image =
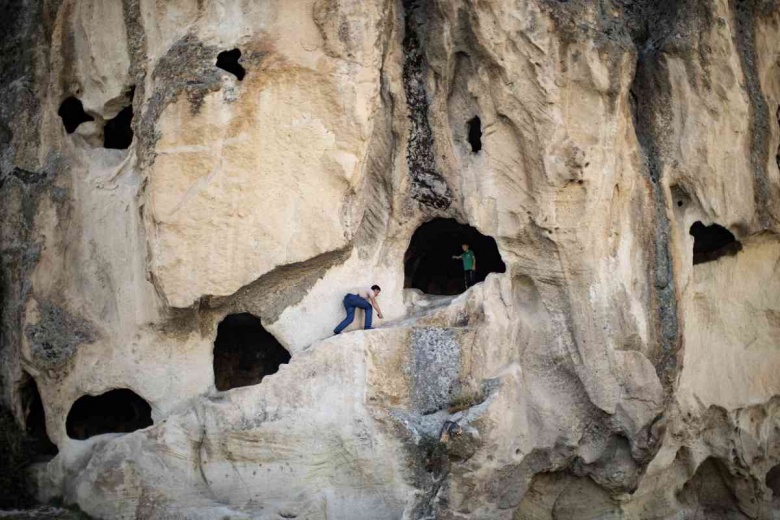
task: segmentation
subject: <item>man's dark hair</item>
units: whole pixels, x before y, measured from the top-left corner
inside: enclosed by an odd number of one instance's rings
[[[377,290],[381,292],[381,287],[377,285],[374,285],[370,288],[373,290]]]

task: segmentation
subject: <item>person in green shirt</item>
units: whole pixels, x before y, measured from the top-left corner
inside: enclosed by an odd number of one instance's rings
[[[463,244],[462,247],[463,253],[460,255],[453,256],[453,259],[461,259],[463,263],[466,289],[472,286],[476,283],[476,259],[473,251],[471,251],[468,244]]]

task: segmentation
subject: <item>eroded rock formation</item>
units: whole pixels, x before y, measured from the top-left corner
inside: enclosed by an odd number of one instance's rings
[[[519,519],[616,518],[775,518],[780,510],[780,6],[775,0],[568,0],[305,0],[283,1],[28,0],[1,9],[0,176],[2,401],[54,457],[33,467],[39,499],[60,498],[97,518]],[[416,230],[435,219],[453,219],[498,250],[498,258],[465,293],[451,276],[426,295],[406,279],[419,252],[409,244]],[[374,283],[382,286],[379,330],[330,335],[341,318],[343,294]],[[243,315],[257,331],[237,334],[227,350],[215,345],[220,324]],[[119,393],[125,398],[111,416],[82,405]],[[458,255],[460,237],[436,245]]]

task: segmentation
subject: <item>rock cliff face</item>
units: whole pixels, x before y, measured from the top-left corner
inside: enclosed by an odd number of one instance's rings
[[[61,498],[97,518],[514,519],[777,518],[780,512],[780,10],[776,0],[288,0],[26,0],[1,8],[0,175],[2,401],[55,458],[32,467],[40,499]],[[378,329],[331,335],[343,315],[342,296],[374,283],[382,285]],[[465,291],[456,260],[462,241],[475,245],[479,284]]]

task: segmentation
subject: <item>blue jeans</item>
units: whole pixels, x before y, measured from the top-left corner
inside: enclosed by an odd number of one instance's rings
[[[365,328],[370,328],[372,323],[372,311],[373,309],[369,301],[355,294],[347,294],[344,299],[343,302],[347,315],[345,319],[334,329],[334,333],[339,334],[354,321],[355,308],[360,308],[365,310]]]

